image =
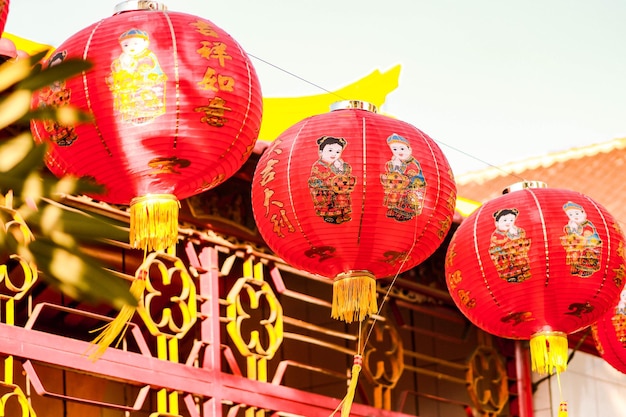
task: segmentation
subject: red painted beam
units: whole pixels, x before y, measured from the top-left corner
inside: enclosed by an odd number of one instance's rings
[[[208,398],[215,398],[262,409],[273,410],[310,417],[329,417],[339,404],[340,400],[287,387],[255,381],[207,369],[193,367],[182,364],[165,361],[146,355],[109,348],[99,360],[93,362],[84,354],[92,345],[86,342],[48,333],[0,324],[0,354],[8,355],[74,371],[98,376],[104,379],[119,381],[139,386],[149,386],[155,389],[164,388]],[[388,411],[358,404],[353,404],[351,417],[410,417],[406,414]]]

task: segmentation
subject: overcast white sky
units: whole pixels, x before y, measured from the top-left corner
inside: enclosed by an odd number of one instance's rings
[[[343,87],[377,69],[385,71],[398,64],[402,65],[399,88],[390,94],[383,110],[419,128],[439,143],[456,175],[547,153],[626,137],[626,1],[622,0],[471,0],[225,0],[164,0],[169,10],[193,14],[209,20],[232,35],[252,57],[265,97],[286,97],[322,93],[315,85],[331,91]],[[113,14],[117,0],[11,0],[6,32],[56,46],[81,29]]]

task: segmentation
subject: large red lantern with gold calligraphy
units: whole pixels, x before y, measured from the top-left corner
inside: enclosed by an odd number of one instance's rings
[[[532,367],[534,371],[545,374],[564,371],[567,365],[568,334],[584,329],[600,318],[616,301],[624,285],[624,238],[616,220],[599,204],[583,194],[567,190],[546,188],[544,183],[526,182],[515,185],[503,195],[486,203],[464,220],[453,236],[446,255],[445,272],[449,291],[459,309],[478,327],[492,334],[506,338],[530,341]]]
[[[33,106],[73,105],[93,115],[93,122],[66,127],[50,121],[34,121],[32,130],[37,140],[51,144],[46,161],[50,170],[58,176],[71,175],[89,178],[105,187],[105,193],[91,197],[105,202],[131,206],[131,245],[150,250],[166,249],[174,245],[177,237],[179,200],[215,187],[234,174],[251,154],[260,128],[262,105],[260,86],[253,65],[239,44],[229,35],[210,21],[193,15],[169,11],[158,2],[130,2],[118,4],[115,14],[81,30],[57,48],[47,62],[50,66],[69,58],[80,58],[93,62],[93,68],[80,76],[45,88],[36,95]]]
[[[392,277],[422,262],[441,245],[451,225],[455,207],[456,188],[450,167],[443,153],[431,138],[410,124],[378,113],[374,107],[364,102],[346,101],[335,104],[329,113],[313,116],[296,123],[280,135],[263,154],[257,165],[252,184],[252,204],[259,231],[270,248],[292,266],[333,280],[332,317],[349,322],[360,320],[377,311],[375,279]]]
[[[614,368],[622,373],[626,373],[626,289],[621,292],[619,300],[616,305],[612,308],[595,323],[592,326],[592,333],[597,350],[601,357]]]

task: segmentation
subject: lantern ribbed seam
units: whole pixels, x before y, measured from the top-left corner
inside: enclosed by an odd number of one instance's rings
[[[94,113],[87,83],[87,75],[84,71],[82,74],[82,84],[85,96],[85,100],[89,114],[93,115]],[[94,36],[97,31],[103,22],[101,21],[95,24],[85,44],[82,59],[85,60],[89,60],[88,55],[91,43]],[[98,124],[97,120],[93,120],[93,125],[101,144],[106,151],[109,156],[113,156],[113,154],[106,142]]]
[[[290,207],[296,207],[295,202],[293,197],[292,186],[292,176],[291,172],[292,166],[291,162],[294,155],[294,148],[295,148],[301,133],[303,129],[307,126],[308,122],[305,120],[295,135],[290,148],[289,152],[289,156],[287,159],[286,179],[287,183],[287,188],[289,200]],[[314,249],[314,246],[309,239],[302,226],[298,214],[298,210],[293,210],[294,221],[297,225],[300,232],[309,245],[311,249]]]
[[[367,136],[366,122],[365,118],[361,118],[362,126],[362,138],[361,136],[362,144],[362,150],[363,172],[362,182],[363,184],[363,197],[361,203],[361,213],[365,213],[366,202],[367,178]],[[357,243],[360,243],[361,239],[361,233],[363,225],[363,216],[360,216],[359,221],[359,230],[357,238]]]
[[[484,206],[481,206],[477,211],[474,219],[473,228],[473,240],[474,252],[482,278],[486,288],[490,295],[493,301],[496,306],[500,307],[500,304],[498,300],[491,289],[489,282],[487,278],[481,256],[479,251],[478,244],[478,230],[477,223],[481,213]]]
[[[245,64],[248,80],[248,97],[247,101],[248,105],[246,106],[239,132],[234,137],[230,147],[228,147],[228,151],[237,142],[245,127],[247,123],[251,109],[251,105],[253,97],[252,83],[249,81],[252,79],[252,75],[250,63],[246,61]],[[250,150],[244,154],[242,162],[245,161],[252,152],[254,147],[250,147]],[[238,48],[243,57],[248,55],[246,53],[238,43],[237,45]]]
[[[176,115],[175,118],[172,149],[176,149],[178,143],[181,115],[180,96],[181,98],[180,89],[180,79],[179,56],[176,36],[173,25],[168,13],[162,13],[169,27],[172,41],[173,59],[174,63],[173,68],[174,72],[175,96]]]
[[[545,280],[544,285],[548,287],[550,276],[550,261],[549,263],[550,256],[548,248],[548,235],[542,208],[535,193],[533,192],[531,188],[525,188],[524,191],[527,191],[532,197],[534,201],[537,208],[537,212],[541,220],[541,229],[543,234],[543,238],[545,258],[545,270],[546,268],[545,276]]]
[[[599,286],[596,292],[592,298],[596,298],[601,291],[605,284],[609,273],[609,266],[611,263],[611,245],[612,239],[609,238],[605,244],[607,249],[606,252],[607,259],[606,259],[602,283]],[[601,219],[607,236],[611,237],[611,232],[605,216],[596,203],[596,202],[589,198],[586,198],[588,202],[593,205]]]

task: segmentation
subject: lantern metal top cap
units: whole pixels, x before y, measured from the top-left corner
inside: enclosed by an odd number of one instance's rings
[[[331,104],[330,109],[332,111],[346,109],[357,109],[369,111],[374,113],[378,113],[377,107],[373,104],[368,102],[356,100],[344,100],[346,101],[341,101]]]
[[[539,181],[528,181],[524,180],[526,181],[517,182],[506,188],[502,192],[502,194],[507,194],[511,192],[532,188],[547,188],[547,184],[543,182]]]
[[[127,0],[123,2],[116,5],[114,9],[114,14],[118,14],[129,11],[145,10],[162,11],[167,10],[167,6],[163,4],[156,1],[146,0]]]

